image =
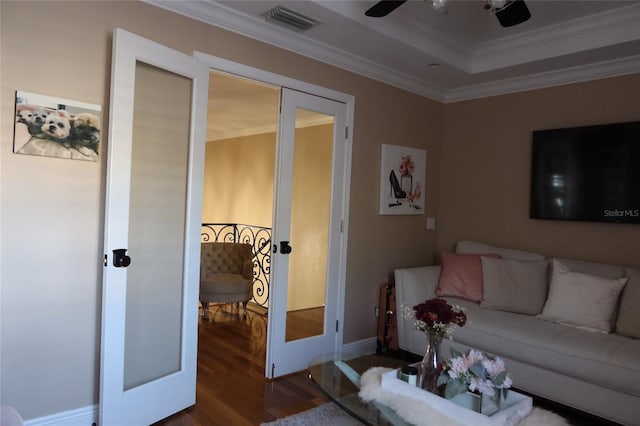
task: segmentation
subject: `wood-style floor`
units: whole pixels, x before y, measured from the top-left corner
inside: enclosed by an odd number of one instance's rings
[[[196,388],[196,405],[155,424],[165,426],[245,426],[257,425],[309,409],[329,401],[308,377],[306,371],[271,381],[264,378],[267,318],[261,308],[250,305],[248,317],[244,319],[235,313],[229,313],[229,307],[215,306],[210,307],[210,319],[200,318],[199,331],[197,389]],[[322,323],[320,314],[316,314],[311,323]],[[313,316],[312,312],[304,311],[305,317]],[[310,331],[302,329],[297,331],[307,335]],[[287,339],[296,337],[288,335]]]

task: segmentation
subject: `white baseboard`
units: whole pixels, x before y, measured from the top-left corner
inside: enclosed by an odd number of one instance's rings
[[[375,337],[365,339],[361,340],[344,344],[342,348],[343,352],[353,353],[358,354],[372,354],[376,352],[377,338]]]
[[[43,417],[25,421],[24,426],[91,426],[98,423],[98,405],[94,405],[78,409],[66,411]],[[344,344],[342,348],[344,352],[362,354],[373,354],[376,350],[377,339],[374,337]]]
[[[97,425],[98,419],[98,405],[95,405],[87,407],[66,411],[43,417],[28,420],[24,422],[24,426],[88,426]]]

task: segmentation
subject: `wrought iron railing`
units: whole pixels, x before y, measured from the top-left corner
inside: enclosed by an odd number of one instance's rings
[[[201,241],[206,242],[238,242],[252,244],[253,260],[253,302],[267,308],[269,293],[271,250],[271,228],[250,225],[229,223],[202,223]]]

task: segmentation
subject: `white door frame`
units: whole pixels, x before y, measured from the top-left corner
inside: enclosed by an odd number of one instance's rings
[[[306,369],[312,359],[324,354],[341,350],[342,341],[337,337],[341,327],[335,327],[339,323],[337,302],[339,289],[340,258],[343,238],[340,225],[343,217],[344,159],[346,119],[346,105],[340,102],[283,87],[281,97],[279,120],[274,202],[275,207],[273,240],[274,246],[272,260],[270,298],[267,355],[267,378],[274,378]],[[306,144],[305,139],[300,139],[296,128],[298,113],[303,110],[332,121],[331,135],[316,143],[322,145],[330,141],[331,157],[328,163],[331,178],[317,189],[330,191],[330,203],[327,207],[328,223],[320,225],[326,234],[327,249],[320,252],[317,261],[324,266],[324,281],[315,283],[323,289],[324,314],[322,331],[302,338],[288,341],[286,337],[289,286],[292,282],[290,263],[291,255],[299,262],[305,262],[297,252],[303,253],[307,244],[303,232],[292,235],[294,204],[299,210],[306,201],[293,200],[294,181],[305,172],[296,169],[301,163],[296,164],[294,152]],[[281,241],[291,241],[294,254],[276,253],[276,248]],[[302,219],[298,210],[298,220]]]
[[[284,87],[341,102],[346,104],[347,112],[346,123],[348,131],[345,140],[345,158],[344,165],[345,187],[343,192],[342,231],[341,251],[339,257],[339,269],[338,296],[337,305],[339,326],[337,336],[338,347],[334,348],[335,351],[341,350],[343,345],[344,309],[344,304],[346,284],[346,270],[350,189],[351,165],[355,100],[354,96],[263,70],[204,53],[196,51],[193,56],[200,61],[209,65],[211,69],[262,82],[279,87]],[[269,353],[267,353],[267,359],[265,365],[265,377],[271,377]]]

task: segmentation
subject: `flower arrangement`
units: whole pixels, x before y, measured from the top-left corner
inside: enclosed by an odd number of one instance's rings
[[[513,383],[502,359],[498,357],[493,357],[476,350],[472,349],[463,354],[452,349],[451,353],[452,357],[446,361],[438,379],[437,386],[445,385],[445,396],[448,400],[465,391],[477,392],[493,398],[499,397],[506,398],[508,390]]]
[[[401,161],[399,165],[399,171],[401,175],[408,175],[413,174],[413,173],[415,169],[415,165],[411,157],[411,155],[406,155],[402,156]]]
[[[417,181],[414,191],[408,194],[406,198],[409,203],[409,205],[412,205],[421,198],[421,189],[419,181],[418,183]]]
[[[404,306],[403,317],[408,320],[415,319],[415,325],[418,329],[428,333],[440,333],[449,338],[454,330],[465,325],[467,318],[463,308],[456,305],[449,304],[446,300],[439,298],[435,298],[411,307]]]

